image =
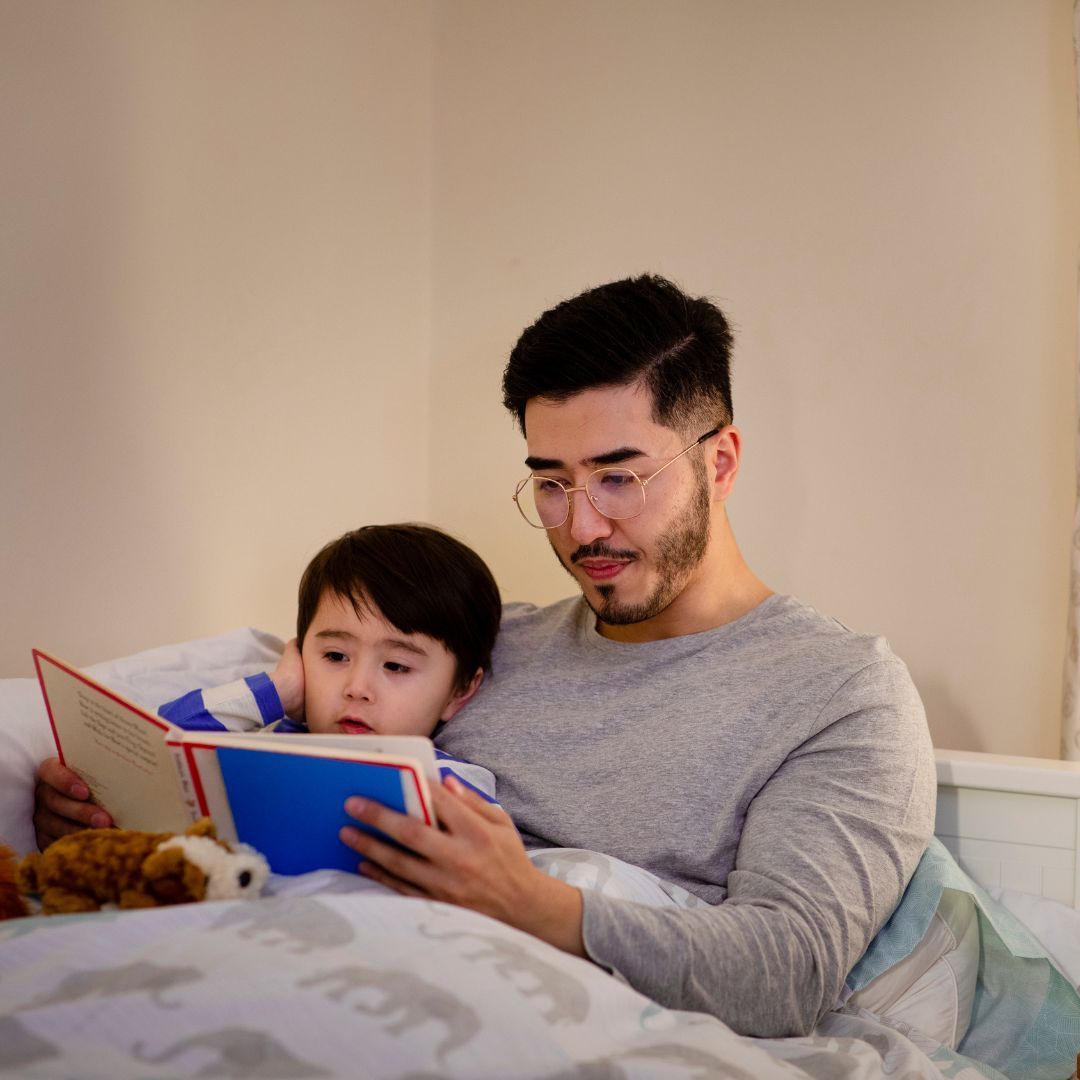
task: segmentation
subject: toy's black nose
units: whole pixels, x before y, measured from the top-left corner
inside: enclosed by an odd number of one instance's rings
[[[245,870],[240,873],[238,879],[239,884],[242,888],[246,888],[252,881],[252,876],[250,872]]]

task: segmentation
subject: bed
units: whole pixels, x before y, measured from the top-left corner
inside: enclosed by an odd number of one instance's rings
[[[589,964],[479,915],[435,903],[401,898],[355,876],[331,871],[273,880],[264,898],[0,922],[0,1074],[21,1077],[426,1077],[753,1078],[1009,1077],[1030,1080],[1071,1077],[1080,1041],[1080,765],[941,750],[937,836],[899,911],[850,977],[845,997],[810,1036],[782,1039],[740,1038],[714,1017],[666,1009]],[[150,708],[189,689],[272,667],[282,643],[270,634],[246,629],[157,649],[87,668],[98,678]],[[52,747],[36,681],[0,680],[0,836],[22,853],[34,846],[29,814],[34,766]],[[589,887],[588,874],[606,874],[603,861],[555,851],[545,869]]]

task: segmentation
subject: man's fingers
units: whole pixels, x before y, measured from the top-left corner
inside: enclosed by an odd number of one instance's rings
[[[361,872],[402,893],[406,888],[413,890],[411,895],[427,895],[426,888],[430,884],[431,868],[425,859],[387,842],[361,829],[346,825],[340,831],[340,840],[367,860],[361,864]],[[430,827],[420,826],[430,832],[434,832]]]
[[[54,841],[72,833],[83,831],[86,827],[79,823],[59,817],[46,810],[41,810],[34,814],[35,839],[39,849],[43,851],[47,847]]]
[[[359,865],[359,873],[371,880],[383,885],[404,896],[425,899],[429,898],[428,894],[404,880],[386,871],[376,863],[367,858]]]
[[[353,796],[346,800],[345,810],[353,817],[385,834],[397,843],[421,856],[427,856],[441,838],[437,830],[417,819],[400,813],[371,800]]]
[[[87,828],[103,828],[113,824],[111,816],[97,804],[84,799],[72,798],[45,782],[39,782],[35,789],[35,827],[39,834],[43,833],[54,838]],[[57,826],[57,822],[64,823],[62,828]]]
[[[51,757],[41,762],[37,771],[38,778],[44,786],[65,794],[76,800],[86,800],[90,795],[89,789],[85,782],[72,770],[63,765],[57,757]]]
[[[471,815],[479,815],[483,820],[492,824],[502,824],[512,826],[512,821],[503,809],[487,800],[461,782],[456,776],[446,776],[444,783],[432,789],[436,813],[441,823],[451,831],[468,827],[476,822]]]
[[[90,828],[106,827],[112,824],[112,818],[99,807],[91,803],[69,799],[61,795],[55,789],[39,783],[36,793],[35,811],[33,817],[35,837],[39,850],[43,850],[52,842],[62,837]]]

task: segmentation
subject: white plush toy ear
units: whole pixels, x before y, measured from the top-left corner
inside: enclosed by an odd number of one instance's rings
[[[174,848],[180,849],[186,859],[206,875],[206,889],[204,899],[210,900],[258,898],[269,876],[269,866],[264,856],[246,844],[233,851],[207,836],[183,835],[174,837],[160,845],[158,851]]]

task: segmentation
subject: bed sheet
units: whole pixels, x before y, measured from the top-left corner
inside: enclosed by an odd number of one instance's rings
[[[637,1077],[825,1078],[871,1080],[887,1076],[975,1078],[998,1075],[966,1064],[864,1013],[832,1013],[814,1036],[761,1040],[739,1037],[712,1016],[664,1009],[599,969],[486,917],[442,904],[402,898],[353,875],[323,872],[275,883],[274,894],[260,900],[204,903],[149,910],[24,919],[0,924],[0,1073],[33,1080],[74,1076],[96,1078],[205,1076],[260,1077],[484,1078]]]

